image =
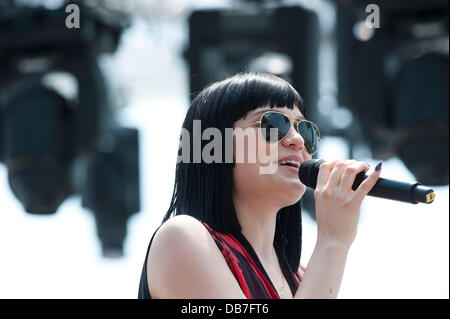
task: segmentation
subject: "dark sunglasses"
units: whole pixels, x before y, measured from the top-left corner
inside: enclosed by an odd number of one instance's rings
[[[291,127],[291,121],[289,117],[282,113],[274,111],[269,111],[262,114],[260,121],[255,122],[242,127],[258,125],[263,135],[267,141],[272,143],[276,142],[280,142],[289,134]],[[320,141],[320,133],[318,127],[311,121],[301,119],[296,122],[294,126],[297,132],[302,136],[306,150],[310,155],[314,155],[317,152]],[[277,134],[270,134],[271,128],[277,128]]]

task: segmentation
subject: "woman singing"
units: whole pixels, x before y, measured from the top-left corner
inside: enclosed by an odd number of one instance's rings
[[[190,106],[183,124],[184,133],[181,138],[179,156],[182,152],[185,159],[177,162],[173,198],[162,224],[154,233],[148,249],[140,281],[139,298],[335,298],[338,293],[349,249],[356,235],[361,202],[379,178],[381,162],[354,192],[351,187],[357,173],[370,170],[367,164],[353,160],[332,161],[321,164],[314,194],[317,225],[317,236],[315,248],[305,270],[300,264],[302,232],[301,225],[301,198],[306,189],[298,177],[299,166],[316,152],[320,139],[319,130],[315,124],[307,120],[305,106],[299,94],[290,84],[278,77],[266,74],[244,73],[210,85],[197,95]],[[203,139],[196,141],[196,123],[200,123],[202,132],[208,128],[215,128],[222,138],[214,152],[223,151],[219,161],[205,161],[204,145],[211,142]],[[232,143],[226,143],[226,136],[230,131]],[[194,161],[198,153],[203,152],[200,161]],[[263,171],[269,166],[276,169]]]

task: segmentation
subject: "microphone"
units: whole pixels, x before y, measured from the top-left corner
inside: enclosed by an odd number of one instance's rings
[[[409,183],[386,179],[379,177],[376,183],[367,195],[377,197],[393,200],[416,204],[420,202],[429,204],[433,202],[435,197],[433,189],[422,186],[420,183]],[[320,165],[326,161],[322,159],[311,159],[302,163],[299,170],[299,177],[302,183],[311,188],[315,189],[317,184],[317,179]],[[364,172],[360,172],[356,177],[351,189],[356,190],[361,183],[368,177]]]

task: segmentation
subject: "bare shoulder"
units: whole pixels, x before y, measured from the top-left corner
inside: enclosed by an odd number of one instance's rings
[[[187,235],[197,237],[202,233],[206,233],[208,232],[204,225],[202,225],[200,221],[193,217],[188,215],[180,215],[172,217],[168,220],[161,226],[159,230],[155,236],[166,236],[175,237],[176,240],[180,236],[185,236]]]
[[[187,215],[178,215],[165,222],[156,233],[149,252],[147,266],[148,283],[151,295],[156,298],[235,298],[244,297],[240,288],[213,239],[204,225],[196,219]]]
[[[208,238],[209,234],[204,225],[202,225],[200,221],[188,215],[179,215],[171,218],[162,225],[155,235],[149,254],[149,258],[158,253],[164,253],[163,256],[156,256],[159,257],[168,257],[173,254],[174,255],[183,254],[187,251],[191,251],[193,253],[196,249],[204,247],[206,243],[208,247],[215,242],[206,240]]]

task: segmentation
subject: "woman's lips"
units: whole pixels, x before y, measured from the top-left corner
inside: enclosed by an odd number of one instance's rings
[[[299,172],[299,168],[293,166],[285,165],[279,165],[279,167],[287,168],[289,170],[296,173],[297,175]]]

